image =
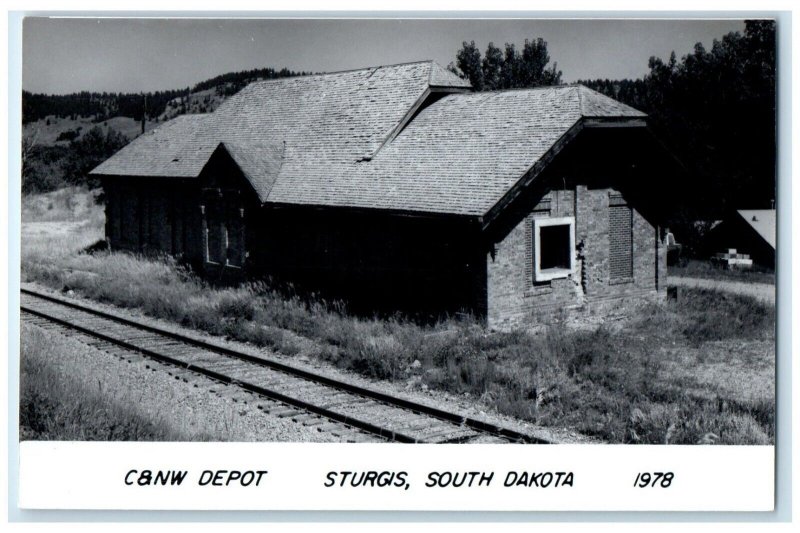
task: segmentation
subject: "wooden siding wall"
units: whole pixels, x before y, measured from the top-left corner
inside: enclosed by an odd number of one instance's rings
[[[268,273],[278,280],[292,283],[303,291],[318,291],[324,298],[347,299],[351,310],[359,313],[405,311],[422,317],[461,312],[480,313],[481,302],[480,293],[485,277],[485,268],[481,252],[473,246],[476,240],[476,229],[461,221],[450,219],[434,219],[381,215],[346,210],[278,209],[264,209],[257,227],[262,228],[257,247],[251,248],[251,257],[263,272]]]
[[[145,254],[162,253],[171,254],[189,261],[198,261],[200,254],[199,215],[194,187],[186,183],[156,184],[143,180],[119,180],[106,178],[103,183],[106,199],[106,234],[111,248]]]
[[[239,280],[245,276],[250,265],[247,256],[247,248],[259,240],[255,225],[249,222],[250,217],[257,216],[260,204],[242,174],[226,154],[215,154],[198,179],[177,179],[130,177],[103,178],[103,186],[106,196],[106,234],[112,249],[148,254],[161,253],[173,255],[189,264],[212,280]],[[211,230],[225,227],[231,244],[241,252],[236,257],[231,257],[230,266],[207,262],[208,234],[203,230],[208,227],[209,217],[217,225]],[[213,259],[228,254],[220,249]]]

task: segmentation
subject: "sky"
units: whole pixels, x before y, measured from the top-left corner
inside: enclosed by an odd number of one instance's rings
[[[500,48],[507,42],[514,42],[520,50],[526,38],[547,40],[551,61],[557,61],[565,82],[595,78],[638,78],[646,73],[649,56],[667,58],[673,49],[679,57],[691,52],[698,41],[709,49],[714,39],[745,28],[742,20],[663,20],[423,19],[299,19],[118,19],[26,18],[23,27],[23,89],[33,92],[59,94],[81,91],[135,92],[185,88],[225,72],[265,67],[286,68],[297,71],[326,72],[431,59],[447,67],[464,41],[474,40],[482,52],[490,41]]]

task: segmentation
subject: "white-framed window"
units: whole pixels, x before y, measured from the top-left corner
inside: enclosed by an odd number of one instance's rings
[[[534,255],[533,261],[534,273],[534,280],[538,282],[567,277],[575,271],[575,217],[557,217],[555,218],[534,218],[533,225]]]

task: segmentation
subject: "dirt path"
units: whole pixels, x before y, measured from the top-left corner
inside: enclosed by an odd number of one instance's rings
[[[668,276],[667,281],[668,285],[672,285],[682,287],[712,289],[739,294],[751,296],[763,302],[774,305],[775,301],[776,289],[775,285],[764,283],[718,280],[699,278],[694,278],[679,276]]]

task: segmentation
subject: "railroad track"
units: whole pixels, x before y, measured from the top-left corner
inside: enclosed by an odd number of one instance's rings
[[[345,440],[358,442],[378,439],[399,442],[444,443],[501,443],[506,442],[529,443],[550,443],[535,436],[370,389],[291,366],[259,354],[249,353],[139,322],[116,313],[109,313],[52,295],[26,288],[21,288],[21,311],[26,321],[46,329],[81,338],[83,342],[127,360],[146,358],[168,366],[175,377],[187,382],[195,381],[192,376],[202,375],[228,387],[222,393],[242,401],[253,401],[259,409],[337,434]]]

